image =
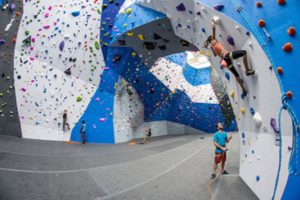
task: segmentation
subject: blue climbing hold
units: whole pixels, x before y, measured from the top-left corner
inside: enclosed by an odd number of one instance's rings
[[[255,113],[255,112],[254,108],[250,108],[250,112],[253,116]]]
[[[256,180],[257,182],[260,181],[260,176],[256,176]]]
[[[80,15],[80,11],[74,11],[70,14],[72,14],[72,16],[76,17]]]
[[[225,72],[225,76],[227,80],[230,80],[230,76],[229,72]]]

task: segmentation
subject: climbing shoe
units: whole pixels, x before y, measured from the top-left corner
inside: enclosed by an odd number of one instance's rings
[[[246,73],[247,77],[248,76],[256,74],[255,73],[255,71],[253,70],[250,70],[246,71]]]
[[[211,176],[211,179],[213,179],[217,176],[216,175],[214,172]]]
[[[228,173],[225,169],[222,173],[224,175],[228,175],[229,173],[229,171]]]

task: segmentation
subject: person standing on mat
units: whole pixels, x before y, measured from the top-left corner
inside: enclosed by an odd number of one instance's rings
[[[80,130],[81,137],[82,141],[82,144],[85,144],[86,140],[86,125],[84,120],[83,119],[82,124]]]
[[[245,96],[247,95],[247,90],[244,85],[243,81],[240,77],[233,64],[233,60],[243,57],[244,67],[245,65],[246,71],[246,75],[249,76],[255,74],[255,71],[250,68],[249,66],[247,52],[244,50],[228,51],[224,46],[224,45],[219,42],[216,38],[216,24],[214,20],[212,20],[212,35],[208,37],[209,38],[205,41],[204,48],[208,48],[209,44],[214,55],[215,56],[219,56],[221,59],[221,63],[222,67],[226,68],[227,67],[235,76],[237,81],[241,87]]]
[[[211,177],[213,180],[216,176],[216,171],[219,164],[221,163],[221,174],[230,174],[225,170],[224,170],[226,159],[226,151],[228,150],[226,147],[226,143],[229,143],[232,138],[232,136],[228,137],[226,132],[223,131],[223,127],[222,123],[218,123],[217,126],[217,130],[218,130],[214,135],[214,139],[213,141],[216,148],[215,153],[215,161],[213,167],[213,172],[211,176]]]
[[[68,121],[68,115],[67,117],[68,113],[67,115],[67,110],[64,110],[63,117],[63,130],[65,133],[65,129],[66,125],[69,131],[70,129],[70,127]]]

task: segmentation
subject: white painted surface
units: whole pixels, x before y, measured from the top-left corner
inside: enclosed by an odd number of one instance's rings
[[[101,3],[92,1],[83,1],[77,2],[65,0],[53,0],[51,1],[41,1],[37,3],[33,1],[24,2],[24,13],[18,35],[17,40],[15,54],[15,83],[19,115],[21,120],[22,135],[26,138],[31,138],[49,140],[69,140],[69,134],[63,134],[62,127],[58,127],[58,123],[62,123],[62,113],[64,109],[68,109],[68,116],[71,129],[84,112],[100,81],[99,74],[101,74],[104,64],[102,55],[100,50],[95,50],[94,43],[99,39],[100,27],[100,15],[96,10],[101,8]],[[35,40],[30,47],[24,47],[22,41],[26,38],[25,31],[30,31],[30,34]],[[74,18],[70,12],[81,10],[80,16]],[[65,46],[62,53],[59,49],[59,45],[61,41],[65,41]],[[71,67],[72,69],[72,76],[65,75],[64,71]],[[83,96],[82,102],[76,102],[77,96]],[[76,58],[76,64],[67,60],[71,57],[72,59]],[[89,47],[94,49],[94,55],[90,52]],[[41,11],[36,20],[32,18]],[[47,25],[51,27],[48,29],[43,27]],[[19,74],[22,79],[17,79]],[[90,70],[95,67],[94,71]],[[77,44],[81,41],[81,45]]]

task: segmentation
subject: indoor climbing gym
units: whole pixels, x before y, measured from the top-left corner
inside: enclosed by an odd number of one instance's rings
[[[0,0],[0,200],[300,200],[300,66],[297,59],[300,54],[300,0]]]

